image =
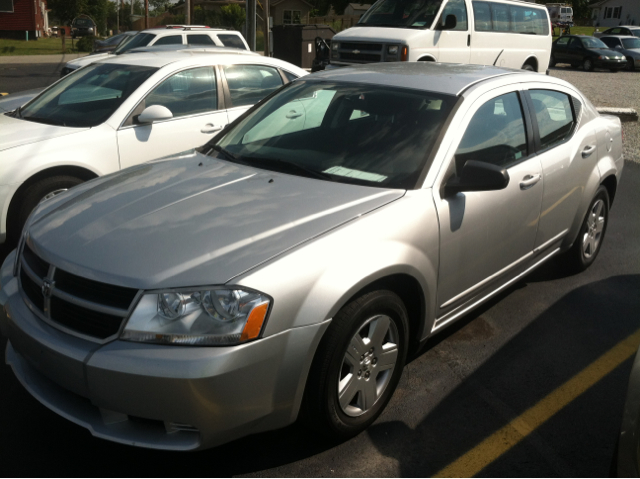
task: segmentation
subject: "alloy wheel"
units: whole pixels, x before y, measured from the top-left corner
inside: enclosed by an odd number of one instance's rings
[[[398,347],[399,337],[398,330],[391,318],[385,315],[377,315],[367,320],[351,339],[344,355],[338,379],[338,401],[343,412],[350,417],[357,417],[369,411],[382,395],[389,384],[398,360],[399,351]]]
[[[587,227],[582,240],[582,251],[585,257],[586,258],[590,258],[597,252],[602,236],[606,219],[604,215],[605,205],[603,200],[599,198],[593,205],[586,219],[586,225]]]

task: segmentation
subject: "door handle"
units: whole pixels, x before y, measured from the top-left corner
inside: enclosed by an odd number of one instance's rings
[[[470,42],[471,38],[469,33],[468,35],[467,42],[467,46],[470,46]]]
[[[214,126],[214,125],[210,123],[205,125],[205,127],[201,129],[201,133],[209,134],[212,133],[219,131],[223,129],[223,127],[219,125],[218,126]]]
[[[539,174],[535,174],[537,175],[526,175],[520,183],[520,186],[521,190],[526,190],[530,188],[536,184],[543,177]]]
[[[585,147],[582,152],[582,157],[585,158],[589,157],[596,149],[596,146],[594,145],[589,145]]]

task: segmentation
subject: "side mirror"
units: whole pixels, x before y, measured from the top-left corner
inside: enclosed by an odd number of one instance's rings
[[[456,16],[452,14],[448,14],[445,19],[445,24],[441,28],[441,30],[452,30],[456,28],[457,24],[457,20]]]
[[[142,124],[151,123],[172,118],[173,118],[172,112],[167,108],[161,105],[153,105],[144,109],[142,113],[137,117],[137,123]]]
[[[451,196],[463,191],[487,191],[500,190],[506,188],[510,179],[508,173],[505,169],[489,163],[472,160],[468,160],[463,167],[459,177],[455,177],[448,181],[444,188],[445,196]]]
[[[620,45],[616,45],[615,48],[617,50],[622,50],[622,46]]]

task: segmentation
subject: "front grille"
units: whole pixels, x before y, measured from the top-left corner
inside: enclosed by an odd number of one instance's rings
[[[354,43],[340,43],[340,48],[346,50],[351,50],[372,51],[376,51],[378,52],[382,50],[383,45],[381,44]]]
[[[348,60],[368,62],[379,62],[381,57],[380,54],[373,54],[361,53],[357,54],[344,52],[340,52],[340,60]]]
[[[25,244],[21,257],[20,278],[20,286],[26,299],[47,321],[84,335],[103,340],[117,334],[126,315],[139,290],[100,282],[81,277],[55,267],[51,268],[47,262],[42,259]]]

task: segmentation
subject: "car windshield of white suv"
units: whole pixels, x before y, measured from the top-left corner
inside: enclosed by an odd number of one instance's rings
[[[135,35],[128,41],[122,43],[115,49],[114,54],[121,54],[129,50],[134,48],[147,46],[157,35],[145,33],[139,33]]]
[[[380,0],[373,5],[361,18],[355,26],[375,26],[388,27],[411,28],[429,28],[433,22],[443,0]]]
[[[92,64],[62,79],[31,102],[13,112],[14,117],[35,122],[68,127],[93,127],[102,123],[147,79],[158,69],[156,68],[127,65],[107,64]]]
[[[429,92],[361,84],[306,81],[296,81],[260,106],[239,123],[215,144],[210,145],[220,158],[264,169],[340,182],[380,187],[410,189],[415,187],[444,123],[456,101],[456,97]]]
[[[626,39],[622,39],[622,43],[625,49],[640,49],[640,39],[636,38],[624,38]]]

